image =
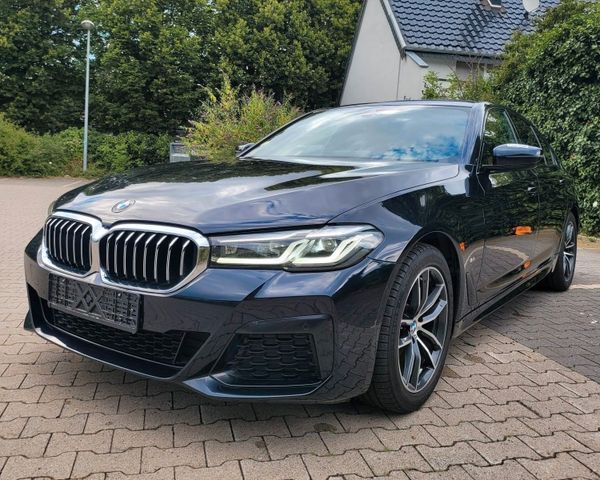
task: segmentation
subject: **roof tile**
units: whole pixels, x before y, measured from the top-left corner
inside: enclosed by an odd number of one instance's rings
[[[407,43],[407,49],[429,50],[489,57],[496,57],[500,55],[505,45],[515,31],[520,30],[527,32],[533,30],[533,20],[541,15],[547,8],[557,5],[559,0],[542,0],[542,7],[527,18],[521,0],[503,0],[503,11],[491,10],[483,6],[481,0],[388,0]]]

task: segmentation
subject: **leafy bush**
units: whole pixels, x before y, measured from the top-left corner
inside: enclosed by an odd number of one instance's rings
[[[495,98],[490,77],[484,76],[478,68],[474,67],[473,71],[468,75],[466,79],[460,79],[456,72],[452,72],[445,84],[434,71],[430,70],[424,75],[424,89],[422,93],[423,98],[428,100],[445,98],[450,99],[470,101],[489,101],[493,102]]]
[[[494,79],[496,89],[504,102],[534,121],[549,138],[566,166],[577,178],[583,228],[591,234],[600,233],[600,150],[600,3],[581,0],[564,0],[559,6],[549,11],[538,24],[535,32],[530,35],[517,34],[507,47],[505,58]]]
[[[66,160],[66,152],[63,146],[50,135],[38,136],[28,132],[6,120],[4,116],[0,113],[0,175],[31,175],[35,176],[56,175],[60,174]]]
[[[72,128],[53,135],[47,134],[40,136],[26,131],[8,121],[0,113],[0,175],[21,176],[49,176],[68,175],[75,176],[82,175],[83,130]],[[128,132],[117,135],[106,134],[90,131],[89,140],[89,166],[88,175],[93,176],[122,171],[135,167],[168,161],[170,136],[166,135],[154,135],[135,132]]]
[[[226,78],[222,87],[215,92],[210,91],[208,97],[201,107],[198,121],[193,121],[188,134],[188,141],[195,155],[212,160],[218,160],[231,161],[235,159],[235,149],[237,145],[247,142],[256,142],[277,128],[296,118],[301,112],[287,99],[280,103],[275,100],[273,96],[260,91],[254,90],[248,95],[241,95],[239,89],[233,88]]]

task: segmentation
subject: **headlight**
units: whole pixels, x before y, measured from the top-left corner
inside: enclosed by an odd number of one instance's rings
[[[251,234],[211,238],[211,260],[215,265],[250,266],[273,268],[300,269],[329,269],[356,263],[382,242],[383,234],[372,227],[359,225],[360,226],[336,226],[326,227],[316,230],[301,230]]]

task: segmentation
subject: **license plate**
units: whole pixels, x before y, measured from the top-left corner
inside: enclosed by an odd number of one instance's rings
[[[109,326],[132,333],[137,332],[140,315],[140,295],[102,287],[51,274],[49,280],[49,298],[48,302],[50,307],[98,323]]]

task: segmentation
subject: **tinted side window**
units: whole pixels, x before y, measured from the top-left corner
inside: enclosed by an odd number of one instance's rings
[[[539,140],[545,160],[545,163],[550,166],[558,166],[560,165],[557,157],[550,144],[545,137],[540,134],[538,130],[534,130]]]
[[[488,113],[484,129],[484,143],[482,161],[483,165],[489,165],[493,164],[493,149],[497,146],[504,144],[517,143],[516,139],[509,121],[504,111],[497,109],[491,109]]]
[[[540,144],[531,124],[527,120],[521,116],[513,113],[511,113],[510,116],[519,138],[519,142],[522,144],[539,147],[539,148],[543,147]]]

